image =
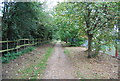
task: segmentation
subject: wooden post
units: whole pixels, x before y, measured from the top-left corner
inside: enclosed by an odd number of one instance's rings
[[[36,39],[34,41],[35,43],[35,47],[36,45]]]
[[[37,45],[37,38],[36,40],[36,47]]]
[[[17,40],[17,47],[19,44],[19,40]],[[17,49],[17,54],[18,52],[18,47]]]
[[[32,41],[33,47],[34,45],[34,38]]]
[[[39,44],[37,43],[38,41],[36,38],[36,46]]]
[[[39,45],[39,38],[38,40],[38,47]]]
[[[36,45],[36,38],[34,41],[35,47]]]
[[[16,41],[12,42],[14,43],[14,49],[16,53],[15,47],[16,49]]]
[[[9,46],[8,39],[7,40],[7,54],[8,52]]]
[[[29,38],[28,40],[28,44],[29,44]],[[29,46],[30,45],[28,45],[28,46]]]
[[[30,44],[31,44],[31,40],[29,38],[29,44]],[[31,45],[28,45],[30,46],[31,46]]]
[[[24,40],[24,46],[25,44],[25,38]],[[24,48],[25,50],[25,45]]]

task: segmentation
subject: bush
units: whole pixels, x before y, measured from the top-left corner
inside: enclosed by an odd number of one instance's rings
[[[85,38],[80,38],[82,39],[78,39],[76,42],[70,41],[70,46],[82,46],[80,45],[84,44],[86,39]]]

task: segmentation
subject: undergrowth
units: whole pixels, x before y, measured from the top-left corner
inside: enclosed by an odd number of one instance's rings
[[[28,53],[34,50],[36,47],[30,47],[26,48],[23,50],[16,53],[9,53],[8,51],[8,53],[3,56],[5,57],[1,57],[2,59],[2,63],[8,63],[12,60],[17,58],[17,57],[26,53]]]

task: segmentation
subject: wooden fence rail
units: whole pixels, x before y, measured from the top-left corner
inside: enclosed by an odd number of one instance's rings
[[[17,50],[17,53],[19,49],[23,47],[24,49],[26,46],[30,46],[37,45],[50,41],[48,40],[34,39],[18,39],[20,40],[8,41],[9,40],[5,41],[0,41],[0,44],[4,44],[3,43],[7,45],[6,48],[7,49],[0,49],[0,53],[7,52],[8,53],[10,51]],[[11,48],[9,48],[9,43],[14,43],[11,45],[15,45],[15,47]],[[20,44],[21,40],[23,43],[24,44]],[[26,42],[27,42],[27,43],[26,44]]]

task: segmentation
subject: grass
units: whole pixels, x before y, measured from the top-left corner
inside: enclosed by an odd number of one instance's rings
[[[77,73],[76,73],[78,78],[83,79],[85,79],[85,75],[84,77],[83,74],[81,72],[77,71]]]
[[[0,58],[2,58],[2,63],[8,63],[12,60],[17,58],[17,57],[26,53],[28,53],[34,50],[36,47],[32,47],[34,46],[30,47],[29,47],[19,52],[15,53],[11,53],[5,54],[5,56]]]
[[[48,59],[51,55],[53,50],[54,49],[49,47],[43,57],[37,64],[33,64],[29,67],[21,71],[18,71],[23,75],[17,78],[21,79],[22,77],[22,79],[25,78],[25,79],[28,78],[33,79],[31,80],[38,79],[38,77],[41,78],[43,77],[38,75],[41,74],[45,71],[44,70],[46,67]]]
[[[70,54],[70,53],[66,48],[64,51],[65,54]]]

